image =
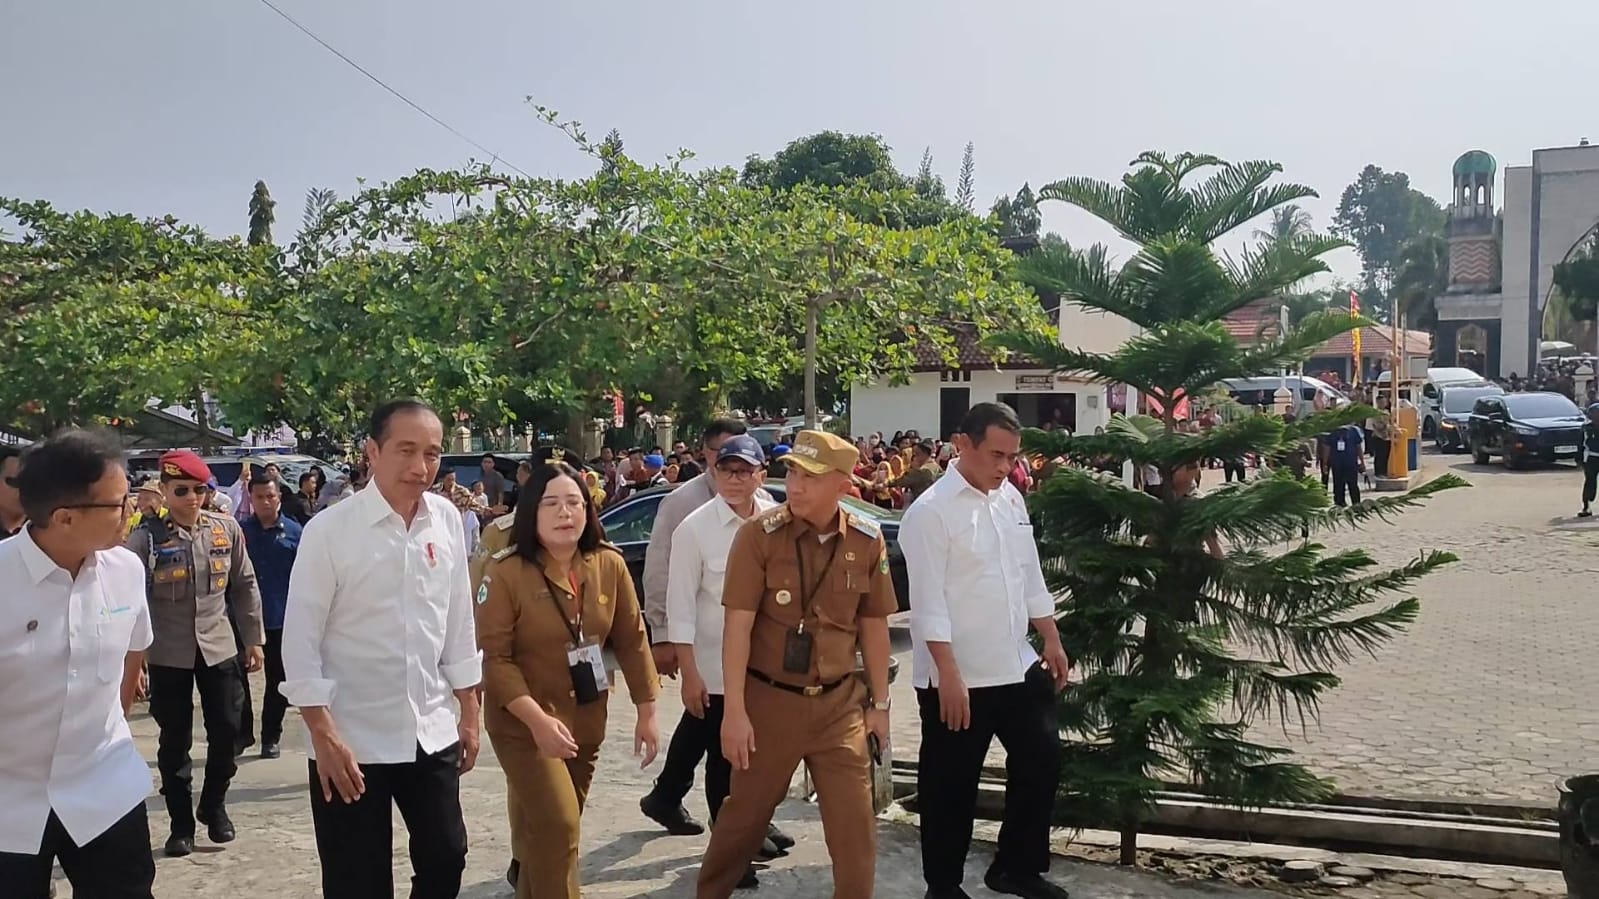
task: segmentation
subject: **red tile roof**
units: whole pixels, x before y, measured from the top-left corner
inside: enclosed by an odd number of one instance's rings
[[[1225,317],[1222,322],[1231,336],[1245,344],[1254,344],[1263,321],[1276,321],[1276,304],[1271,300],[1261,300],[1236,310]],[[1366,327],[1362,329],[1362,356],[1389,356],[1392,352],[1391,327]],[[1313,353],[1311,357],[1350,357],[1353,353],[1353,330],[1339,335],[1324,343]],[[1431,335],[1426,331],[1406,330],[1403,337],[1406,355],[1427,356],[1431,351]]]
[[[946,361],[942,350],[927,340],[917,338],[913,350],[915,358],[914,371],[922,372],[955,369],[1009,369],[1038,367],[1037,363],[1018,354],[1010,354],[1003,363],[997,361],[995,356],[982,346],[982,339],[975,326],[967,324],[958,324],[950,327],[954,342],[955,357],[953,363]]]

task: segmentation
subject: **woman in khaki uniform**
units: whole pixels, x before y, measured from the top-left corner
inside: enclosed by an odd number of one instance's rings
[[[578,472],[563,463],[549,463],[529,479],[517,505],[512,544],[494,554],[477,595],[477,632],[484,654],[485,726],[513,794],[512,849],[521,866],[515,895],[521,899],[577,899],[580,817],[606,730],[608,685],[600,650],[608,644],[618,660],[637,711],[634,752],[647,767],[656,755],[660,738],[654,711],[659,685],[633,584],[621,553],[604,541],[596,510]]]

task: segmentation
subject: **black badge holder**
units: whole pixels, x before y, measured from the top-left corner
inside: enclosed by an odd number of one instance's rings
[[[573,686],[573,695],[578,706],[594,702],[602,697],[592,666],[586,661],[580,659],[575,662],[569,662],[569,673]],[[582,616],[581,596],[574,597],[578,605],[578,613],[576,625],[567,617],[558,597],[556,585],[544,576],[552,602],[555,606],[563,624],[572,638],[572,643],[567,646],[568,655],[571,659],[571,652],[583,643],[581,626]]]
[[[797,539],[795,546],[801,592],[801,619],[798,627],[787,633],[784,646],[783,671],[789,674],[809,674],[814,651],[814,634],[805,630],[805,621],[815,595],[823,583],[836,557],[837,545],[844,538],[841,532],[829,542],[829,555],[817,580],[813,583],[809,583],[805,575],[804,553],[801,544],[803,537]]]

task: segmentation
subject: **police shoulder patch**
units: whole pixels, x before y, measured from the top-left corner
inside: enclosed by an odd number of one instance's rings
[[[771,534],[787,524],[792,520],[792,513],[786,503],[766,513],[759,519],[764,533]]]
[[[867,536],[875,539],[880,536],[881,532],[879,525],[875,522],[858,516],[853,514],[848,515],[849,526]]]
[[[495,561],[499,561],[507,558],[515,552],[517,547],[514,543],[492,553],[491,559]]]
[[[497,518],[492,522],[492,526],[500,530],[510,530],[514,524],[515,517],[514,514],[507,514]]]
[[[490,578],[485,577],[478,590],[475,602],[479,605],[485,604],[489,597],[489,584]]]

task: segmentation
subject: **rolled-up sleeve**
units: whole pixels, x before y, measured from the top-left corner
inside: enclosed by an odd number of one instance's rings
[[[951,622],[945,587],[945,564],[949,554],[947,529],[931,495],[909,505],[900,523],[898,541],[906,561],[909,584],[909,599],[912,634],[924,642],[951,643]]]
[[[304,530],[295,563],[291,572],[282,639],[282,659],[285,678],[279,689],[288,702],[297,707],[326,707],[331,705],[336,692],[336,682],[324,677],[321,650],[336,584],[332,553],[320,519],[312,519]]]
[[[685,521],[672,537],[666,598],[667,620],[667,641],[676,644],[694,644],[697,628],[697,609],[702,560],[698,536],[691,522]]]
[[[440,672],[452,689],[458,691],[475,687],[482,682],[482,654],[479,650],[475,628],[468,557],[464,551],[464,525],[461,516],[451,513],[445,517],[446,529],[451,532],[455,545],[463,550],[454,554],[446,619],[446,631],[440,658]]]

